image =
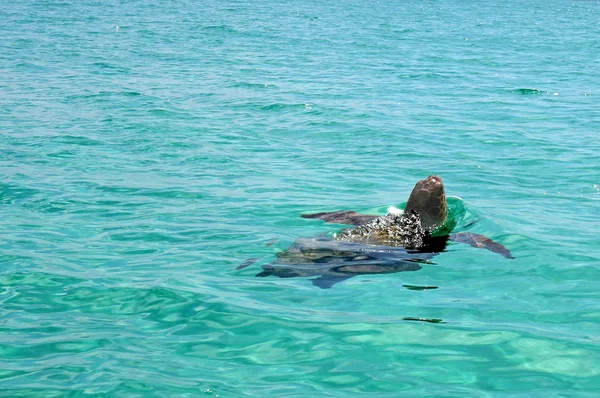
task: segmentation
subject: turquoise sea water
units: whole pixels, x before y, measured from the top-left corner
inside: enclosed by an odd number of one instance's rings
[[[0,396],[212,396],[216,397],[485,396],[597,396],[600,386],[600,138],[600,3],[593,1],[385,1],[138,1],[0,1]],[[388,206],[403,204],[416,181],[434,172],[444,177],[448,194],[460,197],[469,220],[480,220],[464,230],[489,236],[510,248],[516,260],[455,242],[419,271],[355,277],[324,291],[302,278],[255,278],[256,273],[299,238],[338,231],[340,226],[299,218],[302,213],[347,209],[384,214]],[[249,257],[259,262],[239,271],[235,268]],[[402,285],[438,287],[430,290],[410,290]]]

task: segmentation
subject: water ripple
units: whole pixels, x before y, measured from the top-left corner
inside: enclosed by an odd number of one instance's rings
[[[535,1],[473,6],[467,2],[335,2],[278,4],[274,2],[73,2],[1,2],[0,81],[0,238],[0,395],[53,397],[90,395],[123,396],[419,396],[558,395],[595,396],[600,388],[598,274],[599,157],[598,10],[591,1],[556,5]],[[459,229],[489,236],[509,247],[517,259],[508,262],[494,254],[455,242],[418,272],[359,276],[322,292],[304,279],[255,278],[260,266],[271,263],[297,239],[336,233],[342,226],[307,222],[299,214],[349,209],[378,215],[404,203],[416,180],[434,172],[443,175],[449,195],[463,197],[464,217]],[[258,260],[239,271],[235,268],[249,258]]]

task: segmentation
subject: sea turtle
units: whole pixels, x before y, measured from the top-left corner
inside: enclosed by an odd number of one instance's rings
[[[300,238],[288,249],[279,253],[274,263],[265,265],[257,277],[277,276],[282,278],[320,276],[311,282],[321,288],[328,288],[355,275],[414,271],[422,268],[420,264],[425,263],[445,248],[448,240],[465,243],[478,248],[483,248],[502,255],[507,258],[514,258],[509,250],[502,245],[482,235],[464,232],[450,233],[456,225],[456,220],[448,219],[448,207],[443,179],[436,175],[432,175],[416,184],[408,200],[403,214],[390,213],[384,216],[366,215],[350,211],[327,212],[301,215],[305,218],[318,219],[330,223],[355,225],[332,236],[322,236],[311,238]],[[248,261],[238,268],[247,266]]]

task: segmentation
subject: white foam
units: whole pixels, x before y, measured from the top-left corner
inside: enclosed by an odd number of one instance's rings
[[[397,215],[403,214],[404,211],[401,209],[399,209],[394,206],[391,206],[387,208],[388,214],[399,214]]]

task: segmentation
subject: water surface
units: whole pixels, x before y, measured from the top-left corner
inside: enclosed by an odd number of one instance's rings
[[[467,1],[292,2],[260,1],[75,2],[13,1],[0,3],[0,301],[0,395],[7,396],[301,396],[595,396],[600,388],[600,288],[598,218],[600,211],[600,46],[599,3],[594,1],[508,1],[492,5]],[[347,209],[380,214],[406,200],[415,182],[434,172],[443,176],[449,194],[462,197],[472,232],[489,236],[510,248],[516,260],[456,243],[419,271],[355,277],[324,291],[304,279],[255,278],[256,273],[298,238],[336,232],[340,227],[299,218],[301,213]],[[236,267],[246,259],[259,257],[258,263],[237,272]]]

